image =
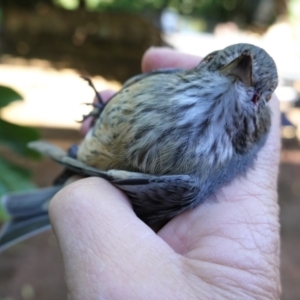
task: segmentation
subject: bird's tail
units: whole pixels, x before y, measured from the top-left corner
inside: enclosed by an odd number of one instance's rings
[[[63,186],[51,186],[53,187],[39,189],[31,191],[10,193],[2,197],[2,206],[5,212],[9,215],[10,219],[7,223],[4,224],[0,232],[0,253],[4,250],[13,245],[50,228],[51,227],[48,214],[48,206],[51,199]]]

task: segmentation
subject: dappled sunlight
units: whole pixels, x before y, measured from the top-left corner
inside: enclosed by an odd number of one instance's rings
[[[24,101],[18,101],[13,103],[1,111],[2,118],[23,125],[50,127],[79,128],[78,120],[82,120],[82,115],[88,113],[92,108],[87,105],[83,105],[83,103],[91,103],[95,95],[88,83],[82,79],[77,71],[70,69],[55,70],[46,61],[36,60],[24,61],[26,60],[16,60],[14,65],[4,64],[0,65],[0,80],[1,84],[9,86],[17,90],[24,97]],[[99,91],[106,89],[111,89],[116,90],[120,88],[120,83],[113,81],[108,81],[100,76],[90,77]]]

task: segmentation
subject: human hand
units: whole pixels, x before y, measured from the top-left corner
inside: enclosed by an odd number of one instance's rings
[[[270,103],[272,110],[272,128],[266,144],[260,152],[254,168],[249,171],[246,177],[236,179],[229,185],[221,189],[215,198],[208,200],[193,210],[185,212],[173,219],[156,233],[136,217],[126,196],[105,180],[98,178],[81,179],[67,186],[55,196],[50,205],[50,216],[64,260],[66,280],[71,299],[278,299],[280,294],[279,267],[279,232],[277,194],[276,190],[280,147],[279,136],[279,112],[277,100],[274,96]],[[199,63],[199,58],[164,49],[151,49],[145,54],[142,65],[143,71],[149,71],[153,69],[171,67],[191,68]],[[108,91],[103,98],[109,98]],[[86,122],[83,132],[87,130]]]

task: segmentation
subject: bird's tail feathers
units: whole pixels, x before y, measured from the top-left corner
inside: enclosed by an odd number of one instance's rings
[[[0,233],[0,252],[15,244],[50,228],[51,227],[48,214],[48,206],[51,199],[63,186],[52,186],[52,187],[23,192],[18,192],[7,194],[2,197],[2,206],[4,211],[10,216],[10,220],[2,226]]]

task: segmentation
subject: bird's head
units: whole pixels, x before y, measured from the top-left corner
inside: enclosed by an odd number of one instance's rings
[[[196,68],[196,72],[201,79],[201,83],[205,90],[211,92],[202,95],[210,95],[203,100],[209,102],[206,106],[211,107],[206,112],[211,111],[210,119],[215,126],[215,129],[221,132],[225,131],[221,135],[229,138],[237,152],[244,153],[260,140],[263,135],[268,132],[271,123],[270,110],[268,103],[278,83],[278,78],[276,66],[273,60],[265,50],[256,46],[248,44],[234,44],[222,50],[212,52],[204,58]]]
[[[249,91],[253,91],[250,101],[255,105],[264,106],[269,101],[278,83],[278,78],[276,66],[274,61],[268,53],[263,49],[254,45],[241,43],[242,44],[235,44],[227,47],[222,50],[215,51],[207,55],[196,68],[202,71],[208,71],[220,75],[220,78],[226,78],[228,82],[235,83]]]

